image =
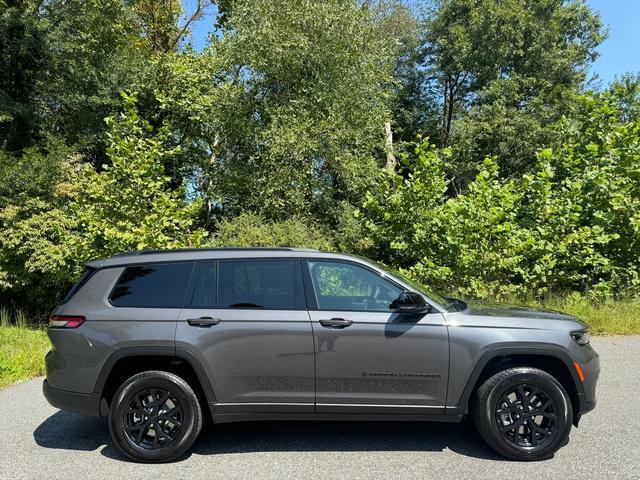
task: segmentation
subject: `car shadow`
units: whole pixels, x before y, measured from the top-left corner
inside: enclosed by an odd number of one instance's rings
[[[399,422],[255,422],[215,425],[207,425],[191,450],[182,460],[193,454],[204,455],[281,451],[302,452],[338,452],[361,451],[440,452],[448,449],[465,456],[494,460],[503,460],[480,439],[469,421],[459,423]],[[128,461],[113,444],[110,437],[106,420],[60,411],[48,418],[36,428],[33,434],[36,443],[44,448],[91,451],[104,447],[100,451],[102,455],[122,461]]]
[[[53,449],[92,451],[97,449],[106,444],[111,443],[107,422],[105,418],[91,417],[64,411],[59,411],[49,417],[34,430],[33,435],[35,442],[40,446]]]

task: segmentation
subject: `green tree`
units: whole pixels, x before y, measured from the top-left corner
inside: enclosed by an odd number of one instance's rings
[[[441,92],[437,101],[441,108],[439,130],[432,135],[442,146],[454,145],[452,170],[456,178],[453,184],[459,190],[472,176],[475,167],[484,156],[496,156],[503,174],[517,176],[531,166],[530,161],[537,147],[550,141],[546,125],[559,119],[579,92],[586,78],[586,68],[597,56],[595,49],[604,37],[601,21],[582,0],[480,0],[435,0],[426,19],[426,67],[430,72],[430,80],[435,83]]]
[[[611,94],[611,98],[616,102],[616,109],[621,115],[622,122],[630,122],[640,117],[640,73],[625,73],[613,81],[606,90]]]
[[[74,154],[62,161],[60,179],[54,182],[44,182],[51,186],[41,194],[29,194],[3,206],[0,210],[1,233],[0,238],[0,279],[3,295],[24,301],[30,309],[49,307],[41,302],[55,302],[66,285],[78,275],[83,262],[128,250],[190,246],[197,246],[202,243],[206,233],[192,224],[200,206],[198,202],[186,202],[184,188],[170,189],[163,165],[177,150],[165,146],[170,131],[165,127],[155,131],[148,122],[139,117],[135,107],[135,95],[124,95],[124,113],[108,120],[108,162],[99,174]]]
[[[445,194],[448,182],[444,170],[449,152],[424,143],[419,145],[413,157],[405,157],[405,163],[410,162],[411,172],[406,178],[396,172],[383,171],[377,188],[370,191],[359,214],[363,230],[369,241],[361,243],[366,251],[390,263],[406,268],[413,276],[443,290],[473,297],[488,298],[555,294],[572,291],[590,292],[599,295],[614,295],[625,290],[636,291],[640,288],[640,259],[637,254],[640,240],[640,169],[640,118],[626,122],[616,107],[618,100],[606,93],[586,95],[578,100],[578,117],[560,120],[552,128],[562,140],[537,154],[532,170],[518,179],[502,179],[496,159],[487,158],[465,193],[452,198]]]
[[[166,142],[170,132],[166,126],[154,132],[150,124],[138,116],[135,108],[136,96],[123,94],[125,112],[117,118],[107,118],[107,124],[109,128],[107,154],[111,163],[104,165],[104,172],[87,175],[84,186],[71,208],[82,229],[74,245],[76,258],[95,258],[123,251],[178,246],[197,246],[202,240],[204,232],[192,228],[194,218],[200,206],[198,202],[185,203],[185,189],[167,190],[169,178],[165,176],[163,165],[168,157],[175,155],[178,147],[166,148]]]
[[[333,245],[329,235],[322,228],[306,219],[291,218],[280,221],[270,221],[260,215],[248,213],[243,213],[232,219],[226,219],[220,222],[215,233],[207,244],[216,247],[226,247],[230,246],[243,247],[298,247],[313,248],[326,251],[333,250]]]
[[[48,51],[45,38],[46,33],[30,12],[33,7],[30,2],[22,0],[1,0],[0,5],[0,147],[14,152],[33,145],[40,137],[41,133],[35,98],[38,83],[41,79],[47,62]]]
[[[353,1],[335,0],[327,2],[246,0],[234,2],[232,12],[224,24],[224,38],[212,46],[227,55],[232,65],[231,82],[244,86],[243,104],[233,107],[236,111],[246,112],[244,126],[221,132],[230,148],[226,151],[218,151],[215,163],[206,174],[216,181],[215,190],[221,194],[223,207],[231,213],[246,209],[258,212],[271,219],[281,219],[293,215],[314,215],[328,222],[335,216],[335,205],[341,201],[354,202],[370,181],[372,171],[384,156],[384,123],[390,118],[388,106],[393,56],[386,40],[378,35],[369,10],[360,8]]]

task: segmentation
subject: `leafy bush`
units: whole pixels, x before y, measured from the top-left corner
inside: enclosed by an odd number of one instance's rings
[[[327,234],[317,226],[302,219],[293,218],[278,222],[265,220],[261,215],[249,213],[244,213],[235,218],[224,220],[219,224],[216,234],[211,238],[210,245],[216,247],[234,246],[239,247],[303,247],[324,250],[332,250],[333,246]]]
[[[579,120],[561,122],[555,126],[563,143],[538,153],[534,170],[518,180],[501,180],[495,160],[488,157],[466,192],[453,198],[445,196],[448,183],[442,168],[449,154],[447,150],[439,150],[425,142],[418,145],[414,157],[405,156],[403,172],[382,172],[376,190],[370,191],[358,216],[373,245],[370,254],[405,268],[414,276],[443,290],[473,297],[494,298],[532,295],[538,297],[560,292],[581,291],[600,296],[608,296],[623,290],[637,291],[640,286],[640,161],[640,119],[623,123],[610,95],[589,95],[582,99]]]
[[[66,285],[78,276],[83,262],[127,250],[200,245],[205,237],[205,231],[193,227],[193,221],[199,208],[199,202],[186,203],[184,188],[171,189],[163,166],[178,150],[164,148],[170,132],[164,127],[154,131],[150,124],[139,117],[135,107],[136,95],[124,96],[124,112],[117,118],[106,119],[109,126],[107,153],[110,161],[99,173],[77,156],[69,155],[60,164],[61,180],[54,182],[39,195],[28,195],[0,208],[0,286],[11,293],[14,302],[20,291],[28,292],[28,298],[21,300],[35,310],[46,310],[58,300]]]

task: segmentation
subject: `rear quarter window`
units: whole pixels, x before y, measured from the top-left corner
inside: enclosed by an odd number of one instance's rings
[[[180,308],[184,304],[186,292],[193,267],[193,262],[184,263],[151,264],[126,267],[120,277],[109,298],[112,305],[118,307],[174,308]]]
[[[90,267],[85,267],[85,270],[81,277],[72,285],[66,293],[62,300],[62,304],[68,302],[80,289],[89,279],[93,274],[96,270]]]

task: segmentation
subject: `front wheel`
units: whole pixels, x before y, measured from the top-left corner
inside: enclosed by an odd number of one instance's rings
[[[501,455],[514,460],[541,460],[551,457],[561,447],[567,443],[572,421],[572,408],[570,400],[562,385],[552,376],[546,372],[535,368],[519,367],[500,371],[485,381],[477,391],[472,405],[471,412],[476,429],[492,449]]]
[[[135,375],[124,382],[114,396],[109,413],[109,426],[112,438],[119,449],[127,456],[136,461],[152,463],[169,462],[183,455],[193,444],[202,427],[202,413],[196,394],[186,381],[174,374],[162,371],[147,371]]]

